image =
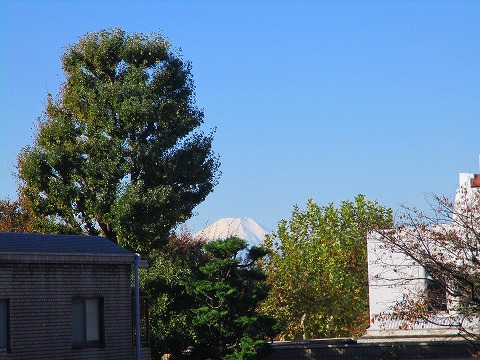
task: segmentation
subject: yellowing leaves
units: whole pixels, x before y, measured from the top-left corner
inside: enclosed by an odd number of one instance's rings
[[[358,195],[353,202],[343,201],[338,209],[332,204],[320,206],[310,199],[304,211],[295,205],[290,221],[279,221],[277,232],[267,237],[265,244],[272,252],[265,267],[272,290],[271,294],[262,307],[266,313],[276,317],[282,329],[281,337],[291,339],[348,336],[353,336],[365,331],[368,318],[367,312],[368,300],[366,251],[366,237],[368,232],[377,227],[383,228],[392,226],[392,211],[365,199],[364,195]]]

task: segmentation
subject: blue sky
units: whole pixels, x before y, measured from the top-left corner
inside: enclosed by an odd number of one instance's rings
[[[75,43],[84,33],[110,27],[119,27],[130,32],[162,32],[193,66],[197,105],[205,111],[205,130],[217,127],[213,149],[220,155],[222,176],[213,193],[196,209],[197,215],[187,223],[193,232],[223,217],[250,217],[273,231],[280,219],[289,218],[293,205],[304,206],[310,197],[320,204],[337,203],[361,193],[395,210],[402,204],[423,207],[425,193],[452,194],[456,189],[459,172],[479,172],[480,126],[480,1],[474,1],[211,1],[0,1],[0,198],[16,198],[15,170],[16,156],[22,147],[32,143],[37,118],[41,113],[47,92],[56,93],[64,80],[60,60],[63,46]]]

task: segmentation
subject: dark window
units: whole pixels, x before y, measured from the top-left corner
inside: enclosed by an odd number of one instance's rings
[[[8,350],[9,346],[9,300],[5,299],[0,299],[0,351],[4,351]]]
[[[73,343],[74,347],[96,347],[104,345],[103,328],[103,298],[74,298],[72,304],[72,327]]]
[[[427,305],[427,309],[429,312],[444,311],[448,311],[447,304],[447,294],[443,283],[435,279],[429,274],[428,270],[426,270],[426,283]]]

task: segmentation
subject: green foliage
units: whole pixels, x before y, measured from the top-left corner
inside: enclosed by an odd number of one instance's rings
[[[150,296],[150,306],[149,310],[152,360],[160,360],[163,354],[168,354],[175,359],[186,358],[185,352],[194,342],[194,330],[192,326],[193,315],[190,310],[194,305],[195,298],[187,292],[186,285],[190,278],[197,276],[198,268],[204,261],[202,247],[203,243],[195,240],[187,233],[183,232],[178,236],[171,237],[167,245],[160,250],[151,252],[148,259],[149,267],[140,271],[141,291]]]
[[[66,48],[62,61],[66,79],[57,97],[48,96],[45,111],[40,119],[33,147],[24,147],[18,157],[18,171],[22,204],[37,217],[57,226],[60,232],[100,234],[133,250],[144,252],[160,247],[174,226],[190,217],[194,208],[212,191],[218,177],[218,162],[211,149],[212,137],[195,130],[203,123],[203,113],[195,105],[191,66],[171,50],[169,42],[158,34],[128,34],[118,28],[86,34],[75,44]]]
[[[268,294],[269,289],[265,282],[266,278],[264,272],[258,265],[258,260],[267,254],[259,248],[249,251],[243,262],[240,255],[246,248],[246,242],[236,237],[232,237],[226,240],[218,240],[204,245],[206,261],[199,269],[198,278],[192,278],[188,285],[189,292],[195,297],[195,307],[191,309],[194,315],[192,323],[195,329],[195,345],[191,353],[193,358],[212,359],[254,359],[265,346],[265,338],[273,336],[274,322],[272,318],[260,314],[257,310],[259,303],[265,299]]]
[[[240,254],[246,252],[246,242],[237,238],[217,241],[203,245],[183,236],[172,239],[164,251],[158,252],[150,259],[149,269],[143,270],[141,278],[143,290],[151,294],[159,294],[158,299],[152,301],[150,312],[152,351],[153,359],[160,359],[162,354],[167,353],[174,359],[255,359],[265,348],[265,338],[273,336],[273,320],[257,312],[257,306],[268,295],[268,287],[265,282],[265,275],[257,264],[259,259],[265,255],[265,249],[255,248],[255,256],[242,258]]]
[[[368,326],[368,274],[366,254],[366,237],[368,232],[376,228],[387,228],[392,226],[392,211],[365,199],[364,195],[358,195],[353,202],[343,201],[338,209],[331,204],[324,206],[317,206],[312,199],[308,201],[306,209],[302,210],[295,206],[290,221],[280,221],[276,233],[267,236],[265,244],[271,251],[264,267],[273,290],[263,305],[263,311],[275,317],[282,331],[281,336],[288,339],[352,336],[361,334]]]

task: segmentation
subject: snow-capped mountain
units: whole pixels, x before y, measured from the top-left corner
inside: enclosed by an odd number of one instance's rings
[[[211,225],[196,233],[194,236],[200,238],[207,240],[225,239],[231,236],[236,236],[247,241],[249,247],[252,246],[257,246],[262,244],[266,234],[270,232],[250,218],[247,217],[243,218],[222,218]]]

